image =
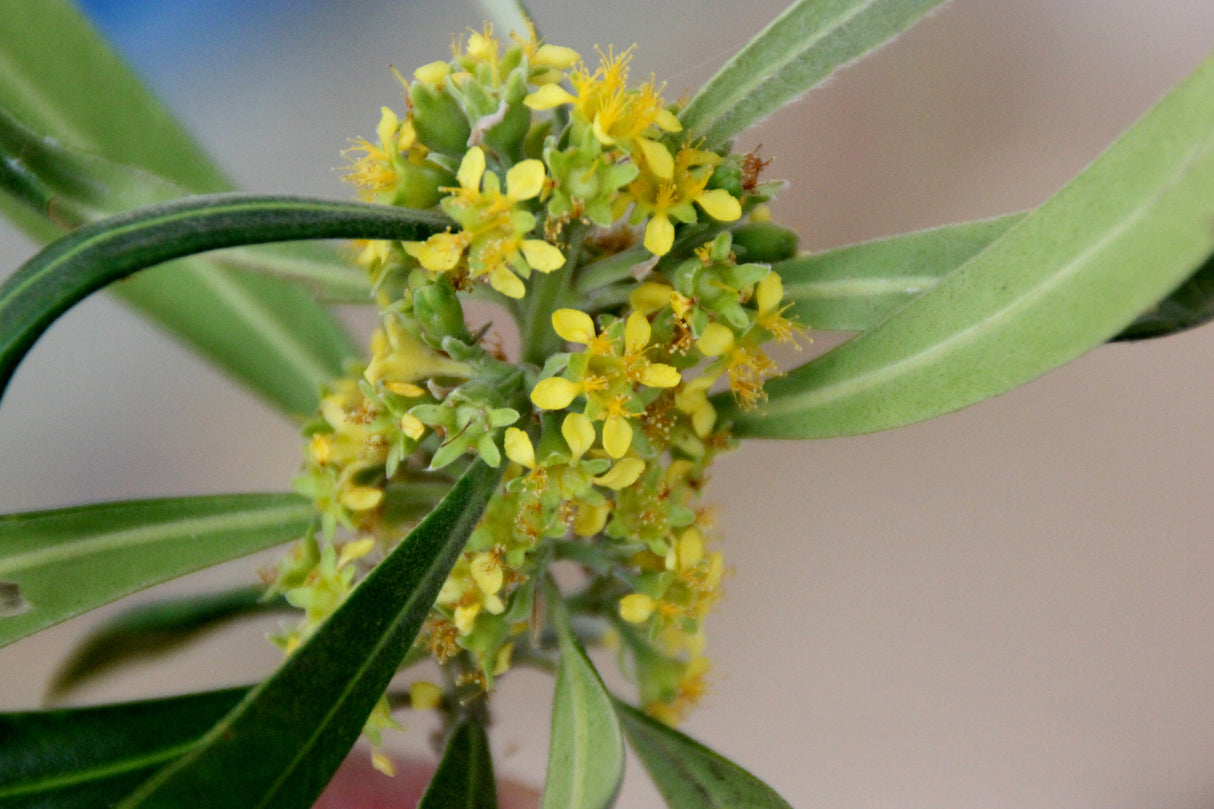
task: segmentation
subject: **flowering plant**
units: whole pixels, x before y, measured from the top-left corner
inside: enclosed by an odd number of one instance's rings
[[[376,746],[398,707],[438,711],[447,727],[445,754],[425,805],[444,805],[456,792],[475,805],[492,805],[493,781],[486,743],[487,702],[497,680],[517,665],[556,672],[546,806],[609,806],[619,786],[626,736],[671,806],[786,804],[752,775],[672,729],[702,689],[707,666],[704,624],[725,568],[701,494],[713,458],[743,437],[808,438],[876,431],[927,418],[1005,391],[1109,339],[1166,334],[1206,320],[1214,177],[1214,66],[1207,62],[1068,187],[1035,212],[900,236],[819,255],[798,254],[796,234],[772,221],[767,205],[779,189],[759,155],[732,152],[736,134],[914,22],[937,2],[796,2],[686,103],[664,99],[662,85],[629,76],[630,50],[587,56],[543,40],[521,15],[467,34],[451,55],[403,77],[405,108],[383,110],[375,136],[351,148],[349,175],[364,203],[223,194],[215,173],[169,125],[143,130],[139,148],[103,138],[86,148],[53,138],[15,102],[3,108],[4,187],[21,222],[53,242],[0,289],[0,369],[6,378],[49,322],[93,290],[174,257],[193,259],[128,279],[123,291],[304,424],[304,463],[292,493],[128,502],[9,516],[0,526],[1,638],[7,643],[143,587],[235,556],[301,537],[273,569],[257,602],[190,603],[158,631],[271,602],[302,611],[276,638],[287,656],[280,670],[257,687],[133,705],[6,717],[0,797],[29,804],[150,806],[194,803],[308,806],[361,732]],[[376,307],[378,325],[362,358],[305,290],[319,286],[332,297],[359,291]],[[356,274],[322,251],[271,250],[200,259],[214,248],[327,237],[361,239]],[[861,336],[782,375],[766,351],[769,343],[802,344],[808,329],[860,331]],[[583,646],[613,644],[637,694],[627,701],[609,694]],[[287,327],[287,346],[214,290],[227,283]],[[152,120],[155,108],[122,73],[110,72],[115,101]],[[491,323],[464,312],[481,301],[518,327],[517,349],[496,341]],[[431,657],[442,664],[440,679],[388,689],[399,669]]]

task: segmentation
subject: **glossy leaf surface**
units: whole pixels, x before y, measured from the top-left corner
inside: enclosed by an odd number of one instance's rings
[[[311,502],[292,494],[213,496],[110,503],[0,517],[0,581],[8,588],[7,608],[0,616],[0,646],[146,587],[299,537],[315,516]]]
[[[19,362],[43,331],[74,304],[113,281],[174,258],[223,247],[279,241],[341,237],[358,238],[420,239],[445,226],[448,220],[436,214],[393,207],[302,198],[220,194],[188,198],[122,214],[79,228],[41,251],[0,287],[0,394]]]
[[[495,779],[487,735],[482,724],[468,717],[458,724],[447,741],[441,761],[417,808],[422,809],[496,809],[497,803]]]
[[[8,809],[94,809],[111,805],[161,766],[179,757],[244,696],[246,689],[231,689],[159,700],[74,709],[0,714],[0,805]]]
[[[6,3],[0,33],[0,148],[0,209],[39,242],[50,242],[67,227],[125,209],[188,194],[231,190],[232,186],[192,139],[68,0]],[[342,326],[306,290],[282,281],[232,272],[206,258],[183,260],[173,268],[157,268],[114,289],[120,297],[284,411],[306,417],[314,411],[320,383],[341,374],[343,360],[358,353]],[[269,249],[266,261],[316,274],[330,272],[337,253],[317,246]]]
[[[631,745],[671,809],[733,809],[738,806],[750,809],[791,809],[790,805],[773,790],[749,772],[690,738],[624,703],[616,701],[615,706]]]
[[[603,809],[613,804],[623,777],[624,765],[623,737],[609,694],[569,624],[566,610],[554,585],[546,587],[546,603],[559,639],[560,656],[555,687],[548,766],[542,800],[542,809]]]
[[[707,147],[716,148],[825,80],[839,67],[858,58],[910,26],[943,0],[798,0],[761,31],[695,94],[679,116],[684,128],[705,139]]]
[[[1108,340],[1182,283],[1214,250],[1214,57],[1210,58],[1065,188],[946,279],[873,329],[766,386],[771,400],[755,411],[740,411],[728,397],[717,397],[723,418],[734,421],[737,435],[791,438],[824,437],[869,432],[931,418],[1012,389]]]
[[[476,461],[438,505],[347,597],[343,603],[270,679],[260,685],[183,757],[156,775],[119,805],[123,809],[185,806],[308,809],[358,737],[368,714],[379,700],[416,637],[440,589],[497,484],[499,472]]]

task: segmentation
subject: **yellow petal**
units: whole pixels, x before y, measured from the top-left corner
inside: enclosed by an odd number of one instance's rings
[[[570,449],[572,460],[580,459],[593,444],[596,436],[595,430],[591,421],[588,417],[580,413],[569,413],[562,422],[561,431]]]
[[[381,119],[377,129],[377,134],[381,143],[385,145],[390,143],[399,125],[399,120],[393,111],[384,105],[381,109]]]
[[[654,121],[657,126],[667,132],[678,132],[682,130],[682,126],[676,115],[668,109],[660,109],[656,115]]]
[[[655,255],[665,255],[672,248],[674,237],[674,226],[665,215],[659,214],[650,219],[646,227],[644,242],[644,247]]]
[[[453,622],[461,635],[467,635],[472,631],[476,616],[480,612],[481,604],[473,604],[469,605],[456,607],[453,613]]]
[[[489,552],[482,552],[475,555],[469,565],[470,571],[473,579],[480,590],[487,595],[494,595],[500,590],[504,579],[502,568],[495,556]]]
[[[532,65],[552,67],[558,70],[565,70],[571,67],[579,61],[581,57],[576,51],[567,47],[548,44],[543,44],[532,55],[530,60]]]
[[[375,507],[383,500],[383,491],[377,488],[368,486],[356,486],[347,488],[339,495],[338,500],[342,505],[355,511],[365,511]]]
[[[426,681],[419,681],[411,684],[410,689],[410,707],[416,710],[431,710],[437,708],[442,704],[443,696],[443,689],[436,684]]]
[[[526,289],[523,281],[503,266],[497,265],[489,273],[489,282],[494,289],[511,298],[520,299],[524,297]]]
[[[539,195],[543,187],[545,176],[544,164],[539,159],[527,159],[516,164],[509,169],[506,176],[507,194],[511,199],[516,201],[530,199]]]
[[[562,308],[554,312],[551,318],[553,327],[558,336],[567,341],[587,345],[594,339],[596,333],[592,318],[587,314],[579,310],[568,308]]]
[[[647,620],[653,613],[656,607],[656,602],[650,596],[640,593],[633,593],[622,598],[619,603],[619,613],[624,620],[634,624],[640,624]]]
[[[635,311],[647,316],[661,309],[671,301],[672,286],[654,282],[645,282],[631,292],[629,296],[629,304]]]
[[[741,215],[741,207],[739,201],[723,189],[713,189],[702,192],[695,200],[703,210],[715,219],[725,222],[737,220]]]
[[[633,457],[628,457],[620,460],[606,473],[593,479],[594,483],[617,491],[633,484],[644,470],[645,464],[643,460]]]
[[[782,281],[779,275],[773,271],[769,271],[767,275],[757,283],[755,296],[759,314],[763,315],[777,309],[783,297]]]
[[[536,465],[533,445],[528,435],[522,430],[511,426],[504,433],[504,447],[507,457],[512,461],[530,469],[534,469]]]
[[[707,357],[714,357],[719,356],[730,350],[734,343],[735,337],[731,329],[721,323],[715,322],[708,325],[696,343],[700,351]]]
[[[637,353],[643,350],[650,341],[652,330],[647,318],[639,312],[633,312],[627,319],[625,326],[625,348],[630,353]]]
[[[465,153],[457,173],[457,179],[460,185],[466,189],[479,191],[486,164],[485,156],[480,147],[474,146]]]
[[[704,543],[703,536],[697,528],[690,528],[680,536],[678,544],[678,556],[680,569],[687,570],[693,568],[704,556]]]
[[[424,83],[434,85],[441,83],[448,73],[450,68],[448,62],[436,61],[422,66],[416,69],[413,74],[416,79]]]
[[[420,244],[415,251],[410,250],[410,243],[406,243],[406,251],[415,256],[424,268],[437,272],[445,272],[454,269],[458,264],[462,256],[464,248],[464,241],[460,234],[452,233],[441,233],[432,235],[426,242]]]
[[[564,265],[565,257],[559,248],[542,240],[524,240],[521,245],[524,258],[532,269],[546,273],[558,269]]]
[[[579,384],[560,377],[553,377],[539,381],[533,390],[530,398],[537,407],[548,410],[559,410],[568,406],[580,392],[581,388]]]
[[[673,179],[674,165],[674,160],[668,149],[662,144],[646,138],[637,138],[637,142],[641,149],[646,163],[653,174],[662,179],[669,180]]]
[[[343,544],[337,562],[337,567],[343,567],[350,562],[367,555],[374,548],[375,540],[369,537]]]
[[[681,380],[680,372],[672,366],[662,363],[649,363],[642,371],[640,378],[641,383],[651,388],[669,388],[677,386]]]
[[[578,100],[565,89],[556,84],[547,84],[542,86],[536,91],[526,96],[523,101],[526,106],[537,111],[549,109],[568,103],[574,103]]]
[[[603,447],[611,457],[617,459],[622,458],[627,452],[631,445],[633,430],[627,418],[617,415],[611,415],[606,419],[603,429]]]
[[[575,519],[573,529],[576,536],[589,537],[598,534],[604,527],[611,512],[612,505],[609,501],[598,505],[580,504]]]

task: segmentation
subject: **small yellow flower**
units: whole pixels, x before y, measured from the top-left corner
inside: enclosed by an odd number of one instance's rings
[[[639,593],[634,593],[623,597],[619,604],[619,613],[624,620],[634,624],[640,624],[648,620],[655,610],[657,605],[653,598],[645,594]]]

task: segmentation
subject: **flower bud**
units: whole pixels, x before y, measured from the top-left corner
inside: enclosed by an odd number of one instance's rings
[[[462,155],[466,150],[471,128],[466,116],[455,98],[443,87],[436,88],[421,82],[410,84],[410,99],[414,111],[413,124],[418,140],[431,150],[448,155]]]
[[[790,258],[796,254],[798,245],[798,235],[792,230],[770,222],[750,222],[733,230],[733,246],[740,258],[748,262],[759,262],[770,263]]]
[[[472,338],[466,326],[462,306],[454,290],[445,283],[438,282],[424,285],[413,290],[412,295],[414,317],[421,329],[423,339],[436,348],[441,347],[443,338],[447,336],[453,336],[465,343],[471,342]]]

